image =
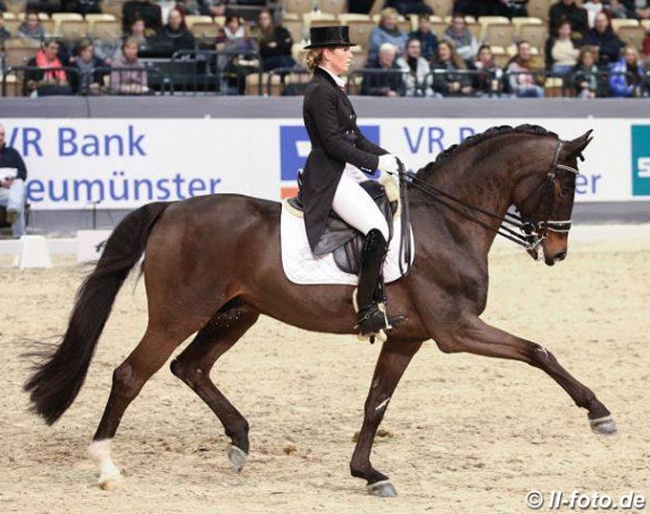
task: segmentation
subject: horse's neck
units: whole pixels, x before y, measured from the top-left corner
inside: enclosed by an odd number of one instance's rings
[[[440,169],[433,173],[430,179],[430,184],[469,205],[494,214],[502,218],[511,204],[514,185],[514,167],[515,159],[509,160],[505,152],[492,152],[486,155],[478,147],[457,155],[441,165]],[[440,211],[452,233],[461,234],[464,240],[470,232],[474,237],[470,238],[481,246],[489,248],[495,236],[494,232],[487,230],[479,225],[458,215],[448,208],[443,206]],[[500,226],[499,220],[482,214],[477,210],[464,207],[452,201],[450,202],[456,207],[460,207],[472,217],[488,224],[495,230]]]

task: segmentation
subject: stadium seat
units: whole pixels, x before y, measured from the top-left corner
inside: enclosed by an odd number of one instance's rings
[[[375,0],[369,12],[371,16],[378,14],[383,8],[385,1],[386,0]]]
[[[62,36],[64,40],[75,41],[87,36],[89,32],[89,23],[82,19],[65,19],[60,21],[58,33]]]
[[[503,69],[507,66],[507,64],[510,59],[510,57],[506,51],[504,47],[496,46],[492,46],[491,49],[493,56],[496,65]]]
[[[435,15],[443,17],[447,16],[452,14],[454,0],[425,0],[425,3],[430,6],[433,10]]]
[[[186,15],[185,20],[187,28],[191,31],[194,24],[199,23],[203,23],[212,24],[213,20],[211,16],[203,15]]]
[[[107,14],[111,14],[118,20],[122,20],[122,12],[124,1],[122,0],[103,0],[101,4],[102,13]]]
[[[515,30],[515,26],[509,23],[491,23],[486,25],[484,29],[485,30],[483,39],[487,44],[508,47],[514,40]]]
[[[442,38],[446,29],[448,28],[449,24],[443,21],[438,21],[440,22],[432,22],[431,27],[431,31],[436,35],[438,39]],[[480,26],[479,24],[479,28],[480,30]]]
[[[336,24],[337,22],[337,18],[335,14],[326,13],[318,12],[309,12],[302,15],[303,21],[306,28],[310,28],[312,26],[320,26]]]
[[[349,13],[343,13],[339,14],[337,18],[342,25],[347,25],[351,21],[371,21],[371,17],[365,14]]]
[[[292,37],[293,43],[300,43],[307,34],[304,32],[304,28],[302,20],[288,20],[284,19],[283,26],[288,30]]]
[[[292,13],[303,14],[311,12],[312,8],[312,0],[285,0],[284,8],[287,13]]]
[[[547,22],[549,21],[549,11],[552,4],[555,3],[555,0],[529,0],[527,6],[527,10],[530,17],[535,17]]]
[[[106,13],[89,13],[85,15],[85,20],[92,24],[98,21],[115,21],[116,17],[112,14]]]
[[[615,18],[611,20],[612,29],[618,33],[619,29],[623,27],[639,27],[639,22],[635,19],[623,19]]]
[[[519,33],[516,41],[528,41],[531,45],[540,48],[544,48],[548,35],[547,27],[544,25],[532,24],[522,24],[519,28]]]
[[[650,30],[650,19],[645,19],[647,20],[641,20],[641,24],[646,30]]]
[[[467,27],[471,30],[473,35],[477,40],[478,41],[482,41],[483,37],[483,28],[481,24],[477,22],[468,22]]]
[[[4,62],[6,66],[25,66],[30,59],[35,57],[39,50],[39,46],[30,45],[20,46],[10,46],[8,40],[5,44]]]
[[[214,22],[210,21],[211,22],[195,22],[192,26],[191,31],[195,37],[201,41],[206,41],[215,40],[218,35],[220,30],[220,26]]]
[[[56,28],[56,21],[52,19],[44,19],[46,20],[41,20],[41,24],[43,27],[47,36],[57,35]]]
[[[371,31],[376,25],[375,23],[367,21],[351,21],[348,23],[349,29],[350,40],[356,43],[366,50],[369,48],[369,40]]]
[[[319,0],[319,6],[320,10],[324,13],[328,13],[338,15],[342,14],[347,12],[347,0]]]
[[[316,27],[330,26],[341,25],[340,21],[336,20],[316,18],[311,20],[308,26],[311,28]],[[307,24],[304,25],[307,26]]]
[[[17,32],[18,28],[21,24],[23,22],[16,18],[17,19],[5,20],[4,25],[7,30],[14,36]]]
[[[14,20],[18,19],[16,13],[10,12],[12,11],[8,11],[3,13],[3,19],[6,21],[10,20]]]
[[[120,39],[122,35],[122,29],[121,22],[116,20],[112,21],[99,20],[92,24],[91,33],[94,37],[102,39]]]
[[[39,12],[38,15],[39,20],[43,21],[48,20],[50,20],[50,16],[46,13],[42,12]],[[24,12],[19,12],[17,16],[19,20],[24,21],[26,13]]]
[[[646,29],[641,26],[622,26],[617,30],[617,34],[620,39],[625,43],[633,46],[640,50],[642,49],[643,45],[643,41],[645,37]]]
[[[515,27],[515,38],[519,38],[520,29],[522,25],[537,25],[544,26],[544,22],[541,19],[533,17],[515,17],[510,21]]]

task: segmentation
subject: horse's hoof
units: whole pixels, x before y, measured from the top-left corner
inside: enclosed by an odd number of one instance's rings
[[[248,456],[243,450],[233,445],[227,449],[227,455],[231,465],[231,468],[237,473],[241,472],[246,462]]]
[[[98,484],[100,488],[107,491],[116,489],[122,486],[124,482],[124,477],[120,474],[115,475],[110,475],[100,476],[99,481],[98,479]]]
[[[389,480],[384,480],[372,484],[368,484],[367,487],[369,493],[382,498],[387,497],[393,497],[397,496],[397,491]]]
[[[598,434],[609,435],[614,435],[617,431],[616,425],[611,415],[610,415],[599,418],[593,419],[589,419],[589,423],[592,431]]]

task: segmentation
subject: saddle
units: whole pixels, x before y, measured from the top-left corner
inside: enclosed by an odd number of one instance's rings
[[[331,210],[326,225],[325,231],[319,243],[319,253],[323,254],[332,253],[337,266],[342,272],[358,275],[360,271],[361,254],[365,237],[362,233],[348,224]],[[389,229],[389,242],[393,234],[393,218],[398,206],[398,202],[390,202],[382,185],[375,181],[369,180],[359,184],[368,193],[377,205],[387,221]],[[303,212],[302,197],[300,191],[303,176],[299,173],[298,180],[299,192],[296,196],[287,200],[291,207],[299,212]]]

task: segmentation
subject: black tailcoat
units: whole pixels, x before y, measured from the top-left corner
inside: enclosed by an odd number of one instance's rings
[[[362,135],[357,125],[355,112],[349,99],[346,94],[326,71],[317,67],[305,93],[303,107],[303,118],[312,146],[303,172],[302,198],[304,209],[304,216],[309,243],[312,250],[317,256],[323,253],[319,248],[319,244],[338,184],[346,164],[350,163],[370,175],[378,168],[378,156],[389,152],[375,145]]]

